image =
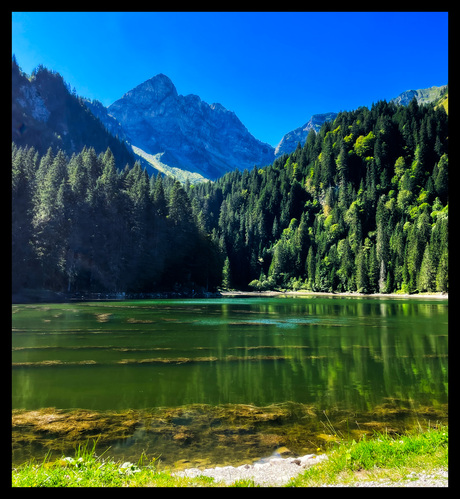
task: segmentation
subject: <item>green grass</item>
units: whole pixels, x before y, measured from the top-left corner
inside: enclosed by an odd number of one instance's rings
[[[117,462],[95,454],[95,444],[91,450],[86,446],[78,448],[75,457],[65,457],[51,462],[46,459],[40,464],[26,463],[12,470],[12,487],[175,487],[210,486],[214,480],[207,477],[188,478],[174,477],[168,472],[157,471],[154,460],[146,464],[143,458],[136,464],[128,462]]]
[[[327,454],[329,459],[310,468],[291,481],[287,486],[294,487],[316,486],[324,484],[347,484],[356,481],[385,479],[390,480],[399,480],[410,479],[409,474],[413,471],[429,471],[448,467],[448,427],[438,427],[425,430],[420,429],[404,435],[391,435],[384,433],[377,433],[372,437],[364,436],[359,442],[342,440],[339,444],[334,444]],[[26,463],[12,470],[12,485],[16,487],[198,487],[221,486],[222,484],[203,476],[194,478],[176,477],[165,471],[158,471],[154,459],[146,464],[142,458],[137,464],[116,462],[95,454],[95,444],[91,450],[86,446],[78,448],[74,458],[66,457],[50,462],[47,458],[40,464]],[[254,486],[253,480],[240,480],[230,486],[249,487]]]
[[[385,433],[377,433],[372,437],[363,437],[359,442],[353,441],[340,443],[328,453],[328,459],[311,468],[291,481],[289,485],[294,487],[307,486],[317,486],[323,484],[344,484],[356,481],[385,479],[390,480],[405,480],[412,471],[422,471],[426,472],[442,468],[448,469],[448,427],[440,427],[424,431],[420,430],[404,435],[389,435]]]

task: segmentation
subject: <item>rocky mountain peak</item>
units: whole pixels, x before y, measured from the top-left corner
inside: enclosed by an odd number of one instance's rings
[[[144,153],[143,157],[161,157],[161,162],[171,167],[198,173],[207,178],[214,179],[236,168],[242,169],[268,165],[274,160],[274,148],[254,138],[233,112],[227,110],[223,105],[215,103],[210,105],[196,95],[178,95],[175,86],[167,76],[158,74],[125,94],[108,108],[108,113],[121,124],[133,149]]]
[[[135,88],[141,90],[144,92],[150,92],[156,96],[154,97],[163,97],[171,95],[174,97],[177,97],[177,91],[175,86],[169,77],[161,73],[144,82],[144,83]]]
[[[108,107],[108,112],[122,121],[131,121],[131,118],[138,119],[140,115],[164,113],[169,108],[174,107],[177,103],[178,96],[176,88],[170,79],[165,74],[159,74],[142,83],[126,93],[118,100]],[[127,116],[128,109],[132,116]],[[117,115],[121,112],[123,117]]]

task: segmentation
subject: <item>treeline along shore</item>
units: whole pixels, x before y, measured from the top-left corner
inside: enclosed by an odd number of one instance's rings
[[[231,172],[214,182],[191,185],[160,174],[149,177],[138,162],[119,171],[110,148],[98,154],[91,146],[68,158],[63,151],[50,149],[42,156],[32,147],[12,145],[12,276],[13,294],[32,288],[83,296],[87,293],[130,294],[205,290],[211,292],[235,289],[261,291],[281,289],[299,291],[351,293],[448,293],[448,126],[445,108],[434,104],[419,105],[415,99],[407,107],[381,101],[371,106],[340,113],[334,121],[324,123],[318,134],[312,129],[303,145],[264,168]]]

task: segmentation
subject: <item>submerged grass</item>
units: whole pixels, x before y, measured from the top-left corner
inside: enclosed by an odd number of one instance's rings
[[[318,486],[326,484],[349,484],[356,481],[379,480],[411,480],[410,473],[414,471],[428,472],[439,469],[447,469],[448,461],[448,426],[437,426],[400,435],[377,432],[371,437],[365,435],[358,441],[343,441],[331,445],[327,460],[310,468],[288,483],[287,487],[299,487]],[[51,462],[46,458],[42,463],[36,464],[30,462],[13,469],[12,482],[13,487],[198,487],[219,486],[224,485],[204,476],[193,478],[173,476],[169,471],[159,471],[154,459],[146,463],[142,456],[137,464],[129,462],[120,463],[95,454],[96,443],[89,449],[87,444],[77,448],[74,458],[64,457]],[[255,485],[252,480],[238,480],[232,486],[246,487]]]

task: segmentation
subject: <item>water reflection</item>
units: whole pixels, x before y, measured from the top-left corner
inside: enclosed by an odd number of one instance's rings
[[[396,397],[422,404],[447,401],[447,303],[389,300],[283,298],[276,299],[127,302],[34,306],[15,306],[13,317],[13,407],[26,409],[50,406],[63,408],[76,407],[107,410],[191,404],[251,403],[261,406],[288,400],[303,403],[317,403],[326,408],[339,403],[356,410],[363,410],[381,402],[384,397]]]
[[[337,424],[347,418],[371,424],[388,421],[389,414],[419,419],[445,414],[448,390],[447,301],[359,299],[327,297],[284,298],[146,301],[13,306],[13,379],[12,398],[13,408],[29,411],[47,407],[101,411],[151,411],[138,417],[143,421],[160,408],[182,408],[201,403],[206,414],[222,407],[271,407],[275,404],[291,404],[288,416],[277,423],[283,432],[298,432],[297,439],[307,446],[301,431],[313,442],[310,432],[324,433],[317,418],[335,411]],[[179,424],[175,434],[164,441],[165,449],[173,440],[180,446],[203,439],[206,426],[193,430],[193,440]],[[237,438],[246,442],[242,452],[251,445],[263,448],[285,440],[279,437],[255,434],[244,440],[246,428]],[[210,449],[226,439],[219,432],[210,441]],[[139,435],[148,433],[142,425],[130,442],[140,442]],[[313,418],[306,434],[305,410]],[[149,443],[158,450],[160,436]]]

